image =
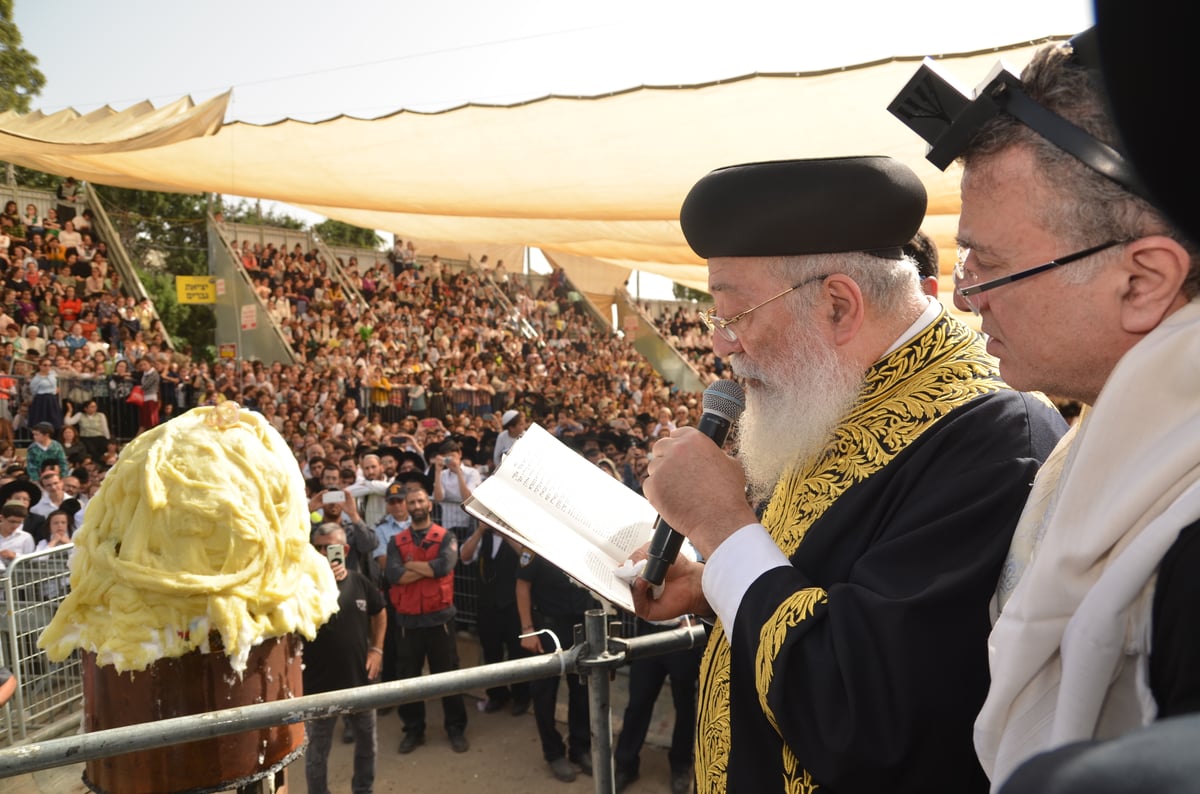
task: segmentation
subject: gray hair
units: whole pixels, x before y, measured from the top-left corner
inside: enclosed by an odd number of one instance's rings
[[[767,264],[771,272],[794,283],[819,275],[840,273],[848,276],[856,282],[868,303],[883,315],[897,314],[920,289],[915,263],[910,259],[891,260],[860,252],[780,257]],[[816,302],[816,291],[802,295],[803,305],[810,309]]]
[[[1167,235],[1186,249],[1191,258],[1190,273],[1182,289],[1189,298],[1200,292],[1200,249],[1146,200],[1133,194],[1063,150],[1008,114],[1002,113],[980,128],[960,157],[965,168],[985,167],[983,161],[1013,146],[1028,146],[1037,164],[1036,176],[1042,187],[1053,192],[1058,200],[1046,203],[1040,222],[1046,230],[1077,247],[1098,244],[1110,239],[1131,240],[1153,234]],[[1119,148],[1119,136],[1099,73],[1074,62],[1070,46],[1057,44],[1040,49],[1022,73],[1021,80],[1030,98],[1081,128],[1100,141]],[[1103,255],[1090,260],[1084,267],[1068,269],[1063,278],[1076,283],[1086,281],[1107,261]]]
[[[344,544],[347,542],[346,534],[344,529],[338,522],[323,522],[316,527],[313,534],[314,540],[320,538],[329,538],[336,535],[341,537],[340,542]],[[327,541],[330,542],[339,542],[337,541]]]

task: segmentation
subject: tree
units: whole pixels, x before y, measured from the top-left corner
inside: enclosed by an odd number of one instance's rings
[[[12,18],[13,5],[12,0],[0,0],[0,112],[9,110],[24,113],[29,112],[31,99],[39,94],[45,83],[45,76],[37,68],[37,58],[22,46],[22,37]]]
[[[685,286],[679,283],[675,282],[672,286],[674,297],[679,300],[696,301],[703,303],[708,303],[712,302],[712,297],[708,293]]]
[[[13,165],[14,177],[18,185],[52,191],[56,190],[62,178],[54,175],[21,166]]]
[[[253,203],[244,199],[234,204],[223,204],[221,208],[225,221],[232,223],[277,227],[294,230],[301,230],[305,228],[305,223],[291,216],[268,209],[264,212],[258,202]]]
[[[208,275],[207,255],[206,198],[205,194],[181,194],[134,190],[93,185],[105,208],[159,315],[177,347],[187,343],[197,353],[211,349],[215,325],[215,316],[210,306],[199,304],[181,304],[177,302],[174,275]],[[161,272],[148,273],[142,265],[153,251],[162,256],[163,264]]]
[[[374,230],[365,229],[334,220],[329,219],[319,224],[314,225],[313,229],[327,245],[337,245],[378,250],[383,242]]]

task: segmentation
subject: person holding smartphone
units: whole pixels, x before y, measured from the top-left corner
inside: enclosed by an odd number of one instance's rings
[[[306,695],[365,685],[378,679],[381,671],[387,620],[382,596],[377,586],[357,571],[345,567],[348,546],[345,532],[339,523],[323,522],[313,533],[313,546],[328,558],[339,590],[339,610],[319,629],[315,638],[305,644],[303,652],[303,681]],[[349,714],[355,742],[354,767],[351,790],[355,794],[370,794],[373,789],[377,748],[375,709]],[[305,756],[305,775],[310,794],[328,794],[327,777],[328,758],[337,722],[336,716],[306,721],[309,743]]]
[[[314,540],[320,525],[326,522],[337,523],[343,528],[349,543],[348,567],[359,572],[378,585],[381,581],[381,571],[375,563],[373,557],[376,541],[374,534],[361,519],[354,499],[346,489],[337,486],[335,473],[332,482],[310,500],[310,507],[313,511],[313,531],[310,538]]]
[[[472,519],[462,506],[482,481],[482,475],[463,459],[462,445],[457,441],[446,441],[439,449],[439,454],[433,459],[434,471],[433,475],[434,489],[432,496],[440,511],[440,523],[455,533],[456,538],[464,539],[471,534]]]

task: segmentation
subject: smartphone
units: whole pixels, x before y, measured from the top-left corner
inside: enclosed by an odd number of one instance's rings
[[[323,504],[340,503],[344,503],[345,499],[345,495],[344,491],[338,490],[334,490],[325,492],[322,500]]]
[[[344,566],[345,562],[345,553],[344,546],[340,544],[336,544],[326,547],[326,555],[330,562],[336,562]]]

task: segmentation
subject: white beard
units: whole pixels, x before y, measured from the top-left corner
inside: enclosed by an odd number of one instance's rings
[[[756,503],[769,498],[776,484],[789,467],[812,459],[826,447],[839,420],[848,413],[858,396],[864,380],[863,372],[839,359],[835,351],[821,337],[814,335],[799,342],[801,348],[787,361],[763,365],[746,360],[744,354],[731,355],[731,366],[737,376],[754,380],[747,388],[746,409],[738,424],[738,457],[744,468],[752,501]]]

